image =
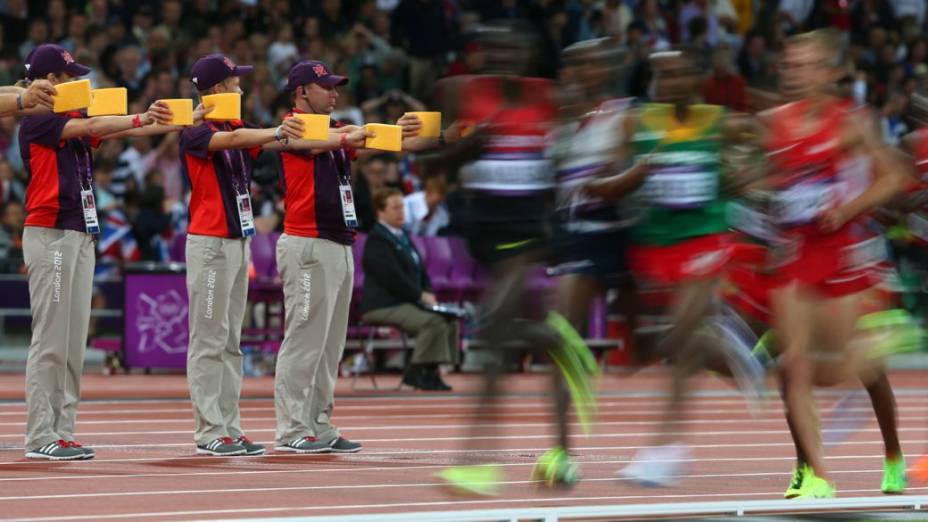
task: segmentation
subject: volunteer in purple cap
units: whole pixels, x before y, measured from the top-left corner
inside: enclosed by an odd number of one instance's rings
[[[329,142],[306,150],[290,150],[279,153],[285,198],[284,231],[277,244],[277,263],[283,283],[286,322],[284,339],[278,354],[276,370],[275,403],[277,421],[276,450],[295,453],[358,452],[362,445],[343,437],[331,421],[338,367],[344,349],[349,308],[353,287],[353,261],[352,250],[357,222],[351,189],[351,163],[368,134],[362,129],[333,123]],[[317,61],[301,61],[290,70],[286,89],[291,94],[293,108],[290,114],[332,114],[338,95],[336,88],[347,83],[347,78],[331,73],[326,65]]]
[[[74,427],[79,397],[79,386],[87,337],[95,260],[93,239],[100,231],[93,193],[93,171],[91,147],[97,146],[102,139],[172,131],[177,128],[154,123],[170,120],[170,110],[156,102],[145,113],[126,116],[105,116],[88,118],[85,111],[56,114],[38,114],[25,117],[20,124],[19,143],[23,163],[29,176],[26,198],[27,217],[23,234],[23,249],[28,278],[33,321],[33,334],[26,367],[26,389],[27,419],[25,447],[27,457],[54,460],[92,459],[94,451],[74,442]],[[76,62],[66,50],[56,45],[44,44],[37,47],[26,60],[27,80],[52,86],[87,74],[90,69]]]
[[[263,453],[265,448],[246,437],[240,424],[239,401],[243,373],[240,346],[241,328],[245,312],[250,258],[250,237],[256,233],[250,195],[253,162],[264,148],[274,145],[281,147],[302,134],[302,121],[289,117],[279,127],[263,129],[239,120],[225,121],[206,121],[182,131],[179,143],[181,162],[191,186],[189,210],[190,214],[186,250],[189,303],[189,338],[187,374],[195,421],[195,441],[198,454],[225,456]],[[191,69],[191,79],[201,96],[224,93],[241,93],[240,77],[251,72],[252,66],[238,66],[221,54],[212,54],[198,59]]]

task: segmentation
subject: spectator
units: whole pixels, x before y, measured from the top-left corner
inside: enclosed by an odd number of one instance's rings
[[[410,95],[398,90],[391,90],[383,95],[365,102],[361,104],[361,109],[365,116],[366,121],[373,122],[396,122],[404,113],[412,111],[422,111],[426,110],[426,105]]]
[[[902,92],[894,90],[889,95],[880,112],[881,116],[880,122],[884,141],[889,145],[896,146],[900,143],[901,139],[909,130],[903,118],[905,109],[908,105],[908,100]]]
[[[362,319],[368,323],[392,325],[416,336],[414,352],[402,380],[403,384],[422,390],[447,391],[452,388],[442,381],[439,364],[457,364],[459,355],[458,344],[459,335],[457,320],[428,310],[438,302],[431,290],[431,283],[421,256],[409,237],[402,229],[404,221],[404,206],[402,192],[388,188],[377,192],[374,197],[374,205],[377,210],[378,221],[368,237],[363,254],[363,265],[365,276],[361,307]]]
[[[35,47],[45,42],[49,41],[49,31],[47,21],[43,18],[34,18],[29,24],[28,35],[28,39],[18,46],[19,56],[23,61]]]
[[[12,201],[21,203],[25,203],[25,187],[21,180],[16,178],[13,168],[8,161],[0,160],[0,205]]]
[[[443,229],[449,225],[450,219],[445,201],[447,194],[447,184],[443,176],[432,176],[425,181],[423,190],[410,194],[404,198],[405,229],[414,236],[436,236]]]
[[[402,48],[409,56],[409,91],[419,99],[428,99],[438,78],[437,72],[443,70],[443,59],[450,46],[451,27],[446,15],[444,3],[440,0],[401,0],[392,15],[392,38],[393,44]]]
[[[23,204],[15,200],[11,200],[2,205],[2,222],[0,222],[0,273],[21,273],[23,266],[22,235],[25,219],[25,212]]]
[[[376,216],[374,211],[372,194],[384,187],[385,183],[387,167],[387,154],[382,154],[359,159],[359,171],[361,175],[356,177],[355,185],[353,189],[356,207],[356,211],[359,222],[359,229],[364,232],[369,232],[375,224]]]
[[[712,61],[712,69],[703,86],[703,98],[708,103],[725,106],[736,111],[743,111],[747,109],[746,96],[746,83],[744,78],[732,71],[732,58],[731,47],[727,44],[722,44],[713,52]]]
[[[5,8],[0,16],[0,20],[2,20],[3,38],[3,42],[4,46],[10,46],[14,48],[19,45],[26,39],[27,34],[29,15],[30,15],[26,0],[6,0],[5,4]]]
[[[141,186],[146,174],[144,156],[151,151],[151,139],[145,135],[130,141],[128,147],[118,155],[118,162],[112,174],[111,187],[112,192],[120,199],[130,190],[130,186]]]
[[[714,47],[719,42],[719,20],[709,0],[692,0],[681,8],[679,20],[681,29],[680,41],[688,43],[692,42],[698,36],[693,34],[689,26],[691,22],[699,18],[703,19],[705,23],[706,36],[705,40],[709,45]]]
[[[638,5],[638,15],[636,27],[641,29],[645,41],[648,47],[655,50],[665,50],[669,48],[672,42],[676,42],[675,33],[675,26],[668,21],[669,14],[662,10],[658,0],[642,0]]]
[[[781,26],[785,32],[790,34],[799,32],[805,28],[805,24],[811,13],[814,5],[814,0],[780,0],[778,14],[781,21]]]

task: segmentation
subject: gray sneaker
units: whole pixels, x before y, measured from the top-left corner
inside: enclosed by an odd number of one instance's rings
[[[59,440],[26,452],[24,457],[32,459],[43,459],[56,461],[61,460],[80,460],[85,459],[85,452],[79,447],[74,447],[68,442],[63,440]]]
[[[342,437],[338,437],[329,443],[329,451],[335,453],[356,453],[362,451],[362,445],[357,442],[351,441]]]
[[[253,442],[246,435],[242,435],[236,439],[235,438],[235,442],[240,445],[246,449],[246,455],[259,455],[264,454],[266,450],[265,446]]]
[[[79,449],[84,452],[83,460],[89,460],[95,458],[95,452],[92,448],[84,447],[80,444],[75,441],[68,441],[66,442],[70,447]]]
[[[242,455],[246,453],[246,448],[239,444],[233,439],[229,437],[220,437],[204,445],[197,445],[196,455],[229,456]]]
[[[308,436],[300,438],[294,439],[283,445],[274,446],[276,451],[303,454],[325,453],[330,451],[330,442],[323,442],[311,436]]]

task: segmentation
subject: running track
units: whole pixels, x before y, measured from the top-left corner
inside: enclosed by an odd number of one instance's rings
[[[457,390],[451,395],[398,392],[351,392],[346,381],[341,383],[335,418],[346,436],[364,442],[365,451],[355,455],[278,455],[227,458],[195,457],[191,441],[192,423],[189,403],[183,399],[183,376],[88,376],[78,422],[78,440],[97,449],[98,457],[93,461],[52,463],[26,460],[21,447],[25,416],[21,398],[22,376],[0,376],[4,402],[0,402],[0,520],[121,520],[154,521],[398,513],[402,512],[579,505],[776,499],[783,493],[791,467],[792,451],[778,401],[771,400],[760,418],[752,419],[740,398],[713,378],[701,379],[699,397],[692,403],[688,439],[693,449],[685,476],[676,488],[642,489],[614,477],[639,447],[648,444],[659,410],[660,372],[651,371],[628,378],[607,376],[603,386],[601,421],[591,438],[576,438],[574,451],[582,467],[583,481],[572,491],[543,491],[527,480],[534,461],[551,443],[547,402],[540,392],[547,379],[533,374],[511,378],[515,394],[509,397],[495,426],[481,426],[471,452],[461,450],[471,431],[468,413],[477,405],[475,378],[457,375],[450,380]],[[855,412],[866,420],[861,431],[828,453],[841,496],[879,496],[882,447],[873,414],[865,406]],[[450,497],[432,475],[464,455],[491,458],[506,465],[505,495],[494,500],[464,500]],[[928,385],[922,372],[894,373],[901,416],[900,434],[911,461],[922,452],[928,437]],[[246,385],[242,411],[244,429],[254,440],[270,444],[275,430],[271,380],[252,379]],[[837,398],[830,392],[819,399],[825,408]],[[910,487],[911,494],[926,494],[928,487]],[[394,383],[397,377],[383,377],[384,384]]]

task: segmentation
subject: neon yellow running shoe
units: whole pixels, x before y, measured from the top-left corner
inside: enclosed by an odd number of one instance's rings
[[[576,484],[579,480],[579,467],[565,450],[560,447],[556,447],[542,454],[532,471],[531,480],[542,482],[545,486],[550,487],[564,486],[570,487]]]
[[[810,472],[808,466],[803,465],[794,467],[790,483],[784,495],[784,499],[792,499],[798,497],[801,493],[805,478],[809,475]]]
[[[548,353],[564,377],[582,429],[585,434],[590,435],[598,409],[596,390],[596,381],[601,372],[592,353],[582,338],[564,317],[554,312],[549,312],[546,323],[561,335],[562,343],[558,348]]]
[[[875,334],[880,334],[877,341],[867,354],[871,358],[876,359],[895,354],[916,351],[922,346],[925,340],[924,333],[908,312],[902,309],[892,309],[865,315],[858,320],[856,325],[858,329],[868,331]]]
[[[467,465],[448,467],[435,475],[445,481],[450,489],[456,494],[468,496],[495,496],[499,495],[504,477],[502,466],[491,464]]]
[[[904,457],[900,457],[893,459],[884,459],[884,472],[881,490],[884,494],[900,494],[904,493],[907,485],[906,468]]]
[[[807,469],[805,478],[799,495],[794,498],[801,499],[812,499],[835,498],[837,493],[836,488],[833,484],[822,478],[816,476],[811,469]]]

